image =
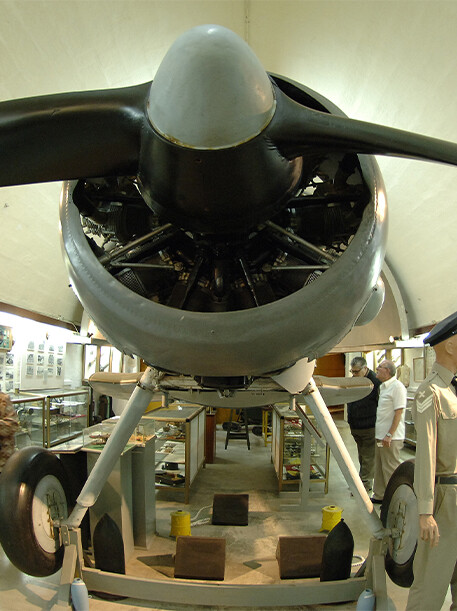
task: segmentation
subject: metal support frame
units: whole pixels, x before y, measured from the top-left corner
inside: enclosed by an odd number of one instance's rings
[[[70,608],[70,586],[75,576],[81,576],[89,590],[95,590],[148,601],[159,601],[171,604],[184,604],[191,600],[194,605],[225,605],[264,608],[276,606],[279,599],[284,606],[336,603],[356,599],[366,587],[371,586],[377,598],[377,609],[387,609],[387,600],[384,557],[389,531],[383,528],[328,410],[312,379],[306,390],[306,400],[337,461],[342,472],[362,510],[374,535],[370,545],[366,576],[340,581],[294,580],[293,584],[287,583],[255,585],[226,584],[219,582],[191,582],[174,578],[173,583],[105,572],[84,566],[79,526],[88,508],[94,504],[111,470],[148,404],[152,393],[157,390],[158,372],[149,367],[135,389],[115,429],[86,482],[77,500],[77,505],[69,517],[60,527],[65,551],[57,604],[53,607],[54,611]]]
[[[354,497],[374,537],[381,539],[386,536],[387,532],[375,511],[372,503],[365,489],[353,462],[342,439],[340,434],[318,389],[312,378],[304,394],[307,404],[310,408],[315,418],[319,428],[323,434]]]
[[[115,464],[151,400],[151,396],[157,389],[158,373],[155,369],[148,367],[135,388],[113,432],[95,464],[77,500],[75,507],[70,515],[62,524],[72,528],[79,527],[88,508],[93,506],[97,499]]]

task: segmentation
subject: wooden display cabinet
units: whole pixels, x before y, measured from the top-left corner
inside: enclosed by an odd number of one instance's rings
[[[324,493],[328,492],[329,465],[330,455],[329,447],[318,430],[312,416],[306,413],[305,407],[297,405],[297,410],[301,410],[301,415],[287,405],[275,405],[272,414],[272,459],[278,480],[278,488],[281,492],[284,487],[297,486],[302,482],[302,469],[309,469],[309,481],[310,487],[316,484],[324,484]],[[303,456],[309,465],[302,465]],[[308,452],[303,451],[306,445]]]
[[[156,443],[156,471],[155,475],[156,483],[156,488],[165,488],[184,491],[185,503],[189,503],[190,488],[195,478],[205,461],[205,434],[206,412],[204,407],[200,406],[178,405],[173,404],[166,408],[157,410],[146,416],[155,421]]]

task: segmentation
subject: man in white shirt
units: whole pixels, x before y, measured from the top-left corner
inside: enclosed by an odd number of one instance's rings
[[[382,503],[387,484],[394,471],[401,464],[400,451],[404,445],[405,425],[405,413],[407,392],[405,386],[395,377],[396,367],[392,361],[384,359],[376,369],[376,377],[380,380],[379,397],[375,430],[376,443],[375,456],[375,468],[372,503]]]

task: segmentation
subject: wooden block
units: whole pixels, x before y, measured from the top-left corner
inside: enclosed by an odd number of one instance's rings
[[[307,536],[289,537],[279,537],[276,553],[277,560],[279,566],[280,578],[283,579],[319,577],[320,573],[323,554],[324,544],[326,540],[326,535],[305,535]]]
[[[199,537],[189,536],[178,536],[176,543],[175,567],[174,576],[188,579],[211,580],[224,580],[225,566],[225,551],[226,543],[224,538]]]
[[[248,525],[249,494],[215,494],[213,500],[212,524],[223,525],[228,525],[243,526]]]

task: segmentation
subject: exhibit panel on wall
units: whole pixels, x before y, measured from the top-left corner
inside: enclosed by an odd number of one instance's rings
[[[0,324],[2,343],[0,350],[0,392],[14,393],[18,391],[41,390],[63,388],[67,385],[65,379],[65,366],[67,347],[67,342],[74,342],[76,333],[68,330],[7,313],[0,312]]]

